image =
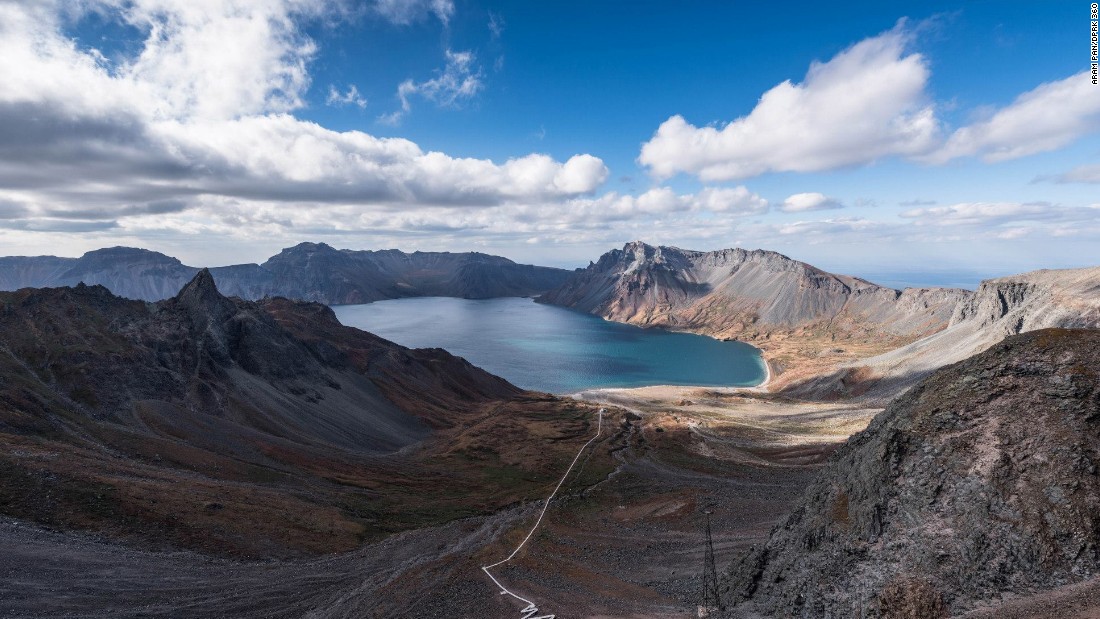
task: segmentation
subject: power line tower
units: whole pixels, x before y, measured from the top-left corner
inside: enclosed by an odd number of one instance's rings
[[[711,517],[712,511],[708,510],[704,512],[706,516],[705,535],[705,554],[703,580],[703,595],[700,610],[700,616],[705,617],[714,611],[720,611],[724,610],[720,597],[718,580],[713,545],[711,527]]]

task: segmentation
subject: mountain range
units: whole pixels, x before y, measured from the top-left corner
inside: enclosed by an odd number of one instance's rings
[[[698,600],[696,517],[714,513],[723,561],[719,585],[733,617],[1089,616],[1066,608],[1093,608],[1100,591],[1100,511],[1097,467],[1100,462],[1100,268],[1041,271],[984,281],[976,291],[930,288],[894,290],[764,251],[697,252],[634,242],[573,273],[522,265],[480,254],[353,252],[312,243],[295,246],[261,264],[198,270],[158,253],[118,247],[78,258],[0,258],[0,303],[0,513],[0,537],[17,559],[0,565],[0,596],[25,616],[63,616],[95,606],[98,616],[146,616],[149,588],[156,588],[163,617],[191,607],[200,616],[220,616],[225,599],[243,616],[358,616],[384,608],[383,616],[514,616],[514,610],[477,568],[511,553],[530,523],[546,521],[505,577],[576,612],[623,605],[629,589],[633,615]],[[535,293],[539,300],[629,323],[741,339],[762,347],[774,375],[764,391],[696,390],[673,406],[626,410],[609,399],[600,418],[595,404],[524,391],[440,349],[409,349],[340,323],[326,304],[433,294],[463,296]],[[115,578],[134,562],[162,576]],[[86,583],[71,598],[53,593],[73,578]],[[73,282],[73,286],[28,288],[27,281]],[[174,563],[187,566],[188,587],[177,584]],[[871,423],[842,443],[812,436],[846,435]],[[542,503],[556,482],[565,495]],[[558,482],[571,461],[578,471]]]
[[[449,296],[465,298],[487,298],[505,296],[532,296],[559,285],[570,273],[561,269],[517,264],[505,258],[478,253],[420,252],[406,253],[396,250],[367,251],[337,250],[323,243],[304,243],[285,249],[262,264],[245,264],[210,268],[210,273],[223,293],[251,300],[277,296],[331,304],[350,304],[417,296]],[[101,284],[120,297],[154,302],[171,297],[200,270],[167,255],[143,249],[116,247],[92,251],[78,258],[61,258],[52,256],[0,258],[0,290],[16,290],[27,287],[50,287]]]
[[[799,398],[826,399],[861,397],[884,403],[937,368],[982,351],[1009,335],[1046,327],[1100,327],[1100,268],[1046,270],[984,281],[976,291],[950,288],[886,288],[852,276],[832,274],[772,251],[732,249],[704,252],[632,242],[609,252],[536,300],[642,326],[668,328],[745,341],[763,350],[773,374],[769,389]]]
[[[330,304],[346,304],[418,296],[477,298],[538,295],[537,302],[563,306],[615,321],[744,341],[761,349],[771,369],[770,389],[801,398],[821,399],[858,397],[884,403],[935,369],[981,351],[1008,335],[1044,327],[1094,327],[1100,325],[1100,268],[1035,272],[984,281],[976,291],[951,288],[889,288],[852,276],[830,273],[772,251],[734,249],[700,252],[633,241],[576,271],[517,264],[505,258],[474,253],[337,250],[323,243],[300,243],[261,263],[209,268],[218,289],[227,295],[252,300],[279,297]],[[88,252],[80,258],[34,257],[0,257],[0,289],[101,284],[121,297],[150,301],[170,298],[200,270],[150,250],[118,247]]]

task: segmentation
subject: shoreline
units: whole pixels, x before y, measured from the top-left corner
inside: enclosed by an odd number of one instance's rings
[[[560,397],[584,400],[584,394],[601,393],[609,393],[624,394],[640,392],[646,390],[707,390],[729,394],[741,392],[768,393],[767,388],[773,377],[769,361],[761,354],[761,360],[764,366],[765,372],[764,380],[757,385],[749,386],[717,386],[695,385],[680,385],[660,384],[631,387],[596,387],[567,393],[551,394]]]

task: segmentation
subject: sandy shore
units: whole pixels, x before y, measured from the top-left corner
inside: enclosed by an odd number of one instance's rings
[[[802,454],[799,450],[816,446],[824,449],[842,442],[854,433],[862,430],[881,409],[860,406],[842,402],[829,403],[796,401],[768,394],[763,384],[755,387],[712,387],[664,385],[635,388],[612,388],[585,390],[570,396],[576,399],[624,408],[642,416],[643,427],[654,432],[687,433],[695,443],[694,451],[714,458],[766,464],[805,464],[813,461],[808,452]]]

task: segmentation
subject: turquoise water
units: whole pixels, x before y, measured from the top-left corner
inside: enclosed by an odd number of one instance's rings
[[[554,393],[569,393],[590,388],[660,385],[749,386],[759,384],[766,376],[759,350],[740,342],[724,342],[703,336],[634,327],[558,307],[538,304],[527,298],[502,298],[483,300],[432,297],[382,301],[369,304],[332,307],[341,321],[411,348],[440,347],[523,388]]]

